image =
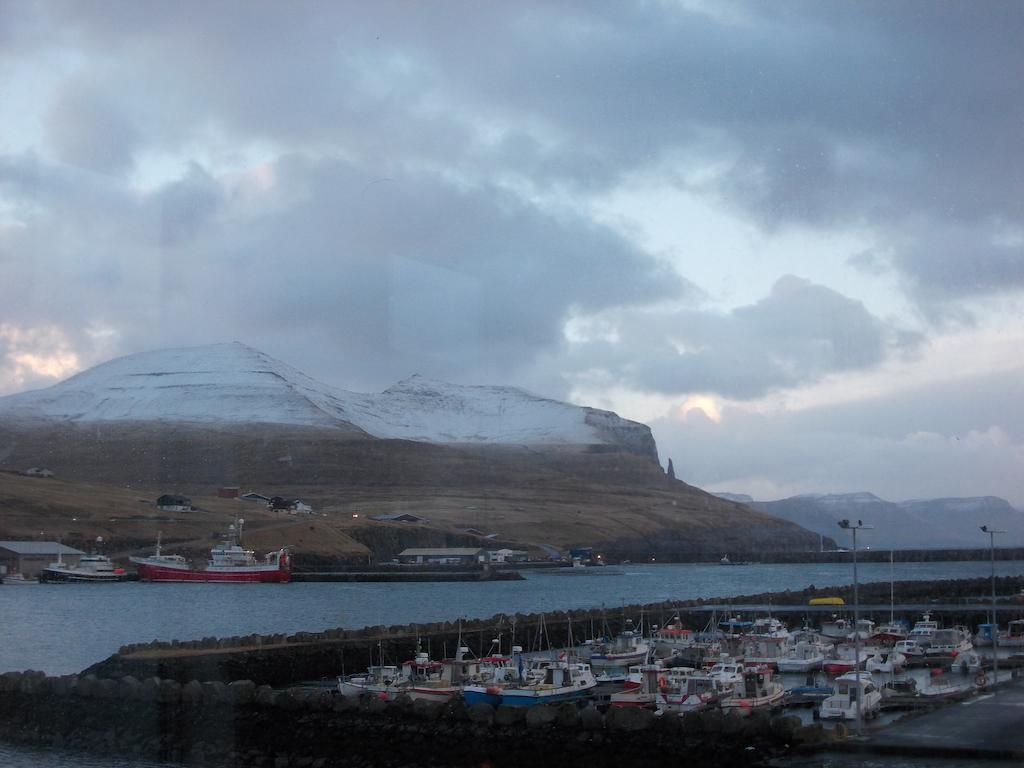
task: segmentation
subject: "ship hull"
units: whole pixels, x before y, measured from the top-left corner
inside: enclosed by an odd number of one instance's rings
[[[127,574],[105,573],[76,573],[65,571],[43,569],[39,574],[38,579],[40,583],[115,583],[127,580]]]
[[[152,582],[172,582],[185,583],[189,582],[210,583],[288,583],[290,579],[290,570],[284,569],[277,565],[243,567],[220,570],[206,569],[202,570],[171,568],[155,565],[148,565],[139,563],[137,567],[140,580]]]

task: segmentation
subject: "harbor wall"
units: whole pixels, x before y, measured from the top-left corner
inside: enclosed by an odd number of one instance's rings
[[[29,672],[0,675],[0,739],[12,743],[128,757],[176,761],[199,766],[233,766],[237,768],[328,768],[332,766],[493,766],[507,768],[584,764],[598,768],[623,765],[678,766],[683,755],[691,766],[753,765],[797,747],[817,745],[827,737],[820,726],[802,726],[795,717],[770,718],[761,712],[744,717],[713,711],[660,719],[642,709],[615,709],[603,714],[592,706],[579,710],[575,704],[541,705],[526,709],[478,704],[468,708],[460,699],[443,704],[410,701],[405,696],[390,704],[369,696],[359,700],[338,697],[329,690],[292,689],[279,691],[247,681],[224,684],[136,678],[100,679],[92,676],[54,678]]]
[[[839,596],[852,603],[852,588],[809,588],[804,590],[767,593],[712,600],[669,601],[653,604],[626,606],[607,611],[601,609],[528,614],[498,615],[478,620],[301,632],[290,635],[254,635],[128,645],[107,659],[82,672],[103,677],[165,678],[185,683],[191,680],[226,683],[244,679],[279,687],[360,671],[382,656],[392,662],[411,658],[418,645],[436,658],[453,655],[460,641],[478,656],[486,653],[493,639],[500,636],[504,652],[514,642],[526,648],[563,647],[606,632],[617,633],[626,626],[626,620],[663,625],[678,615],[683,625],[699,631],[712,618],[707,605],[805,605],[811,597]],[[942,616],[947,624],[975,625],[988,620],[989,578],[937,582],[897,581],[894,588],[901,601],[925,606],[934,601],[962,605],[962,610]],[[860,585],[860,603],[889,604],[889,581]],[[1024,586],[1024,577],[1003,577],[995,580],[1000,595],[1017,595]],[[916,616],[897,605],[896,612],[912,620]],[[888,621],[887,609],[874,616],[877,621]],[[789,619],[794,624],[802,618],[798,615]],[[871,612],[863,611],[864,618],[872,618]]]

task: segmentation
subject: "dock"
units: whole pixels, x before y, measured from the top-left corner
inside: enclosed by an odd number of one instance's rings
[[[965,701],[949,704],[930,712],[909,717],[859,739],[849,739],[837,748],[842,751],[925,757],[1016,760],[1024,759],[1024,730],[1021,726],[1024,709],[1024,679],[1017,679]]]

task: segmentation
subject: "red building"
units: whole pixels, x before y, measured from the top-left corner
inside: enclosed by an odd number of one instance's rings
[[[217,489],[217,496],[221,498],[237,498],[240,494],[240,487],[235,487],[221,487]]]

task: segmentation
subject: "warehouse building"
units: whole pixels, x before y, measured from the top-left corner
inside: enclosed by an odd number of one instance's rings
[[[65,564],[76,566],[85,552],[69,547],[57,542],[29,541],[0,541],[0,575],[20,573],[27,578],[36,577],[40,571],[60,557]]]

